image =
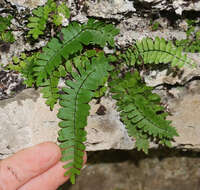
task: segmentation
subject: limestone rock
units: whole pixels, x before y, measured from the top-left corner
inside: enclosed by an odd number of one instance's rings
[[[122,18],[123,18],[123,14],[127,14],[126,13],[135,11],[135,8],[133,7],[133,3],[132,1],[124,0],[103,0],[99,1],[94,1],[96,2],[91,1],[87,1],[86,4],[88,8],[87,12],[88,16],[100,17],[105,18],[113,18],[118,20]]]
[[[59,107],[58,104],[53,111],[50,111],[48,107],[45,105],[44,100],[39,93],[39,92],[32,89],[25,90],[14,98],[0,101],[0,158],[4,158],[20,149],[45,141],[57,141],[58,121],[56,114]],[[86,146],[88,151],[104,150],[111,149],[134,149],[134,140],[129,137],[124,125],[120,122],[118,113],[116,109],[115,101],[105,96],[98,105],[95,101],[91,101],[91,110],[86,130],[88,132]],[[192,86],[188,91],[187,87],[178,98],[168,98],[168,107],[172,114],[168,119],[172,120],[173,124],[176,128],[180,136],[175,139],[173,146],[179,148],[186,148],[200,150],[200,141],[199,137],[200,131],[199,125],[200,125],[199,115],[200,109],[200,85],[198,84]],[[102,106],[104,107],[103,112],[98,111]],[[150,146],[155,147],[155,144]]]
[[[0,70],[0,100],[13,97],[15,94],[19,92],[25,88],[25,85],[23,83],[23,79],[20,75],[15,72],[11,71],[8,71]]]
[[[195,1],[179,0],[167,1],[169,0],[140,0],[138,1],[142,4],[145,4],[152,8],[160,10],[175,10],[176,13],[180,15],[181,15],[183,11],[191,11],[189,10],[199,11],[200,9],[200,3],[199,1]]]
[[[55,141],[57,132],[56,128],[57,124],[56,111],[50,112],[47,106],[45,105],[43,99],[39,98],[40,94],[33,90],[26,90],[19,94],[14,98],[4,100],[0,102],[0,152],[1,158],[5,157],[12,154],[17,150],[30,146],[37,143],[50,140]]]
[[[41,142],[48,141],[52,141],[56,142],[57,137],[58,125],[58,119],[56,116],[57,111],[59,106],[57,105],[54,110],[55,111],[50,111],[48,107],[45,105],[44,100],[39,93],[39,92],[32,89],[27,89],[13,98],[0,101],[0,159],[12,154],[18,150]],[[88,150],[118,149],[133,149],[133,143],[127,133],[123,125],[119,120],[118,113],[114,109],[115,103],[109,99],[105,99],[102,101],[102,105],[106,106],[106,114],[102,116],[97,115],[96,112],[100,105],[98,103],[96,106],[95,102],[91,102],[92,106],[90,117],[88,119],[88,125],[86,129],[88,133],[86,145]]]
[[[32,9],[38,7],[36,6],[41,6],[45,4],[47,0],[8,0],[8,2],[9,2],[13,5],[14,5],[18,7],[28,8]]]
[[[132,45],[135,40],[140,40],[145,37],[155,38],[157,36],[165,38],[167,40],[178,39],[176,40],[185,39],[186,37],[186,33],[182,31],[171,28],[170,27],[155,31],[152,31],[150,27],[150,20],[146,18],[136,17],[138,16],[131,16],[133,17],[124,20],[120,22],[116,27],[120,29],[120,34],[116,36],[116,42],[119,47],[126,47]]]
[[[157,70],[154,70],[147,74],[144,73],[142,74],[144,78],[147,85],[152,86],[157,86],[162,84],[177,85],[183,85],[190,81],[191,80],[196,77],[200,77],[200,55],[198,54],[193,54],[191,53],[187,55],[193,60],[196,65],[196,67],[191,67],[188,65],[184,65],[184,67],[177,71],[169,71],[169,68],[161,71]]]
[[[172,111],[172,116],[169,116],[168,119],[173,121],[172,124],[174,126],[178,126],[177,131],[180,136],[175,138],[175,140],[174,144],[181,148],[192,148],[200,150],[200,137],[199,139],[200,133],[200,127],[199,129],[200,123],[199,117],[200,109],[200,96],[199,92],[200,88],[199,87],[197,92],[193,94],[186,94],[182,97],[171,102],[171,109],[175,111],[173,113]]]

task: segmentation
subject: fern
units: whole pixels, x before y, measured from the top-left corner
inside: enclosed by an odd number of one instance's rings
[[[135,144],[138,150],[142,150],[146,153],[148,152],[149,144],[150,139],[163,145],[171,146],[170,142],[173,138],[173,137],[178,135],[175,129],[170,126],[170,121],[164,120],[168,113],[164,113],[164,109],[160,104],[160,99],[158,95],[151,92],[152,88],[147,86],[141,82],[138,72],[135,71],[134,74],[129,73],[125,74],[124,78],[118,78],[118,74],[113,74],[112,80],[114,80],[108,84],[111,88],[111,92],[113,93],[113,98],[117,100],[118,111],[120,111],[120,117],[123,123],[125,124],[128,131],[128,134],[136,139],[136,143]]]
[[[12,43],[16,40],[15,39],[13,35],[11,30],[9,30],[10,24],[11,26],[11,21],[13,17],[10,15],[6,16],[8,17],[4,17],[0,16],[0,41]]]
[[[70,12],[68,7],[63,3],[59,4],[61,5],[58,5],[56,12],[53,16],[53,23],[57,26],[61,25],[62,23],[63,17],[69,19],[70,15]]]
[[[133,47],[129,48],[125,53],[121,55],[121,57],[126,63],[126,64],[134,66],[134,65],[147,64],[169,63],[171,63],[172,66],[176,66],[181,67],[186,64],[192,66],[196,65],[192,62],[192,60],[187,57],[187,55],[182,53],[182,47],[175,47],[171,41],[167,42],[166,43],[165,39],[156,37],[154,41],[152,39],[148,38],[144,38],[140,41],[137,41]]]
[[[183,48],[185,52],[189,52],[196,53],[200,52],[200,30],[196,31],[197,28],[195,27],[199,25],[199,21],[197,20],[186,20],[187,24],[188,24],[188,28],[186,32],[186,39],[178,40],[175,41],[176,46],[181,47]]]
[[[113,25],[109,24],[105,24],[101,22],[90,19],[87,24],[83,25],[77,24],[79,23],[74,23],[70,24],[67,28],[62,29],[61,35],[57,35],[62,39],[54,38],[47,44],[47,46],[43,48],[43,53],[39,55],[39,57],[35,67],[34,68],[34,75],[36,79],[36,86],[47,86],[45,91],[45,97],[49,99],[46,103],[53,109],[54,104],[56,103],[59,96],[55,94],[55,91],[47,94],[46,95],[47,89],[50,90],[57,88],[55,85],[52,87],[49,79],[58,68],[63,62],[63,59],[67,60],[72,55],[81,51],[84,45],[90,45],[88,44],[97,45],[104,47],[107,43],[111,46],[114,46],[114,36],[119,32]],[[53,100],[51,95],[51,94],[53,95]],[[53,82],[55,78],[51,81]],[[54,85],[56,83],[58,82],[54,82]]]
[[[102,51],[97,53],[96,50],[87,50],[87,51],[82,54],[82,55],[74,57],[72,60],[68,60],[65,64],[65,68],[68,73],[67,74],[69,78],[73,78],[74,72],[75,69],[76,68],[83,67],[88,64],[89,64],[89,60],[91,57],[101,55],[103,53]],[[99,98],[103,96],[107,90],[107,87],[105,86],[99,86],[99,87],[95,92],[94,98]],[[108,57],[109,62],[112,62],[109,57]],[[107,81],[107,78],[104,78],[105,82]],[[74,65],[76,67],[74,69]]]
[[[178,135],[175,129],[171,126],[171,122],[166,120],[167,113],[163,112],[165,107],[161,106],[159,95],[152,93],[152,88],[144,84],[135,68],[136,65],[147,64],[170,63],[174,66],[182,67],[184,64],[193,65],[190,59],[183,53],[181,48],[176,48],[173,44],[157,37],[154,41],[149,38],[145,38],[141,41],[138,41],[123,54],[119,53],[118,56],[104,55],[102,48],[107,45],[115,48],[114,37],[120,32],[111,24],[106,24],[100,21],[89,19],[88,23],[82,25],[75,22],[70,23],[68,27],[62,29],[60,34],[50,40],[47,45],[43,48],[41,53],[27,57],[14,58],[14,65],[9,66],[22,73],[28,86],[35,84],[36,87],[42,87],[43,97],[47,99],[46,103],[52,110],[58,99],[61,106],[57,115],[62,121],[58,123],[61,128],[58,134],[58,139],[62,152],[62,161],[69,161],[64,167],[69,170],[64,175],[70,175],[71,182],[75,184],[75,178],[80,172],[83,162],[83,156],[85,148],[86,133],[84,129],[87,124],[87,118],[89,114],[90,107],[88,104],[93,97],[101,97],[105,92],[109,90],[104,84],[109,80],[109,85],[113,98],[117,100],[117,105],[121,120],[126,126],[129,135],[133,137],[136,141],[135,145],[138,149],[148,153],[149,143],[153,142],[170,147],[174,137]],[[36,16],[30,18],[32,25],[28,25],[31,29],[29,33],[36,38],[44,32],[49,15],[56,6],[53,0],[48,0],[47,5],[39,8],[32,13]],[[62,3],[55,14],[61,13],[68,17],[68,11]],[[66,87],[59,93],[58,83],[61,78],[66,80]],[[127,70],[131,69],[133,72],[125,73],[119,70],[124,67],[124,62]],[[60,23],[60,17],[55,16],[53,21],[56,25]],[[109,63],[113,62],[118,71],[108,72],[113,69]],[[92,45],[98,47],[98,51],[95,49],[90,49]],[[84,47],[90,50],[85,51]]]
[[[60,105],[63,107],[59,109],[58,117],[63,120],[58,124],[62,128],[58,133],[59,135],[58,140],[61,141],[60,146],[62,150],[62,161],[70,161],[64,167],[70,169],[64,175],[70,175],[71,182],[74,184],[75,182],[75,175],[79,174],[82,167],[83,161],[83,150],[85,150],[85,146],[83,143],[86,139],[86,133],[83,128],[87,125],[87,116],[89,115],[89,111],[90,107],[88,103],[94,95],[94,91],[101,85],[103,85],[104,81],[103,79],[108,76],[108,72],[111,68],[108,64],[107,60],[102,54],[96,58],[91,58],[91,64],[85,64],[85,67],[80,66],[78,67],[79,75],[77,72],[73,72],[74,81],[67,80],[66,82],[67,88],[62,88],[65,94],[60,96]]]
[[[6,31],[11,24],[11,21],[13,17],[10,15],[6,16],[8,17],[4,17],[0,16],[0,33]]]
[[[24,84],[28,85],[26,86],[28,87],[32,87],[35,82],[35,78],[33,74],[34,73],[33,69],[37,60],[39,53],[37,52],[27,57],[28,56],[24,53],[22,53],[19,57],[15,56],[12,57],[13,61],[6,66],[5,69],[10,70],[12,70],[21,73],[24,78]]]
[[[73,54],[79,52],[83,49],[83,45],[88,45],[90,44],[95,45],[99,45],[103,48],[107,42],[112,46],[114,46],[114,35],[118,34],[118,30],[112,25],[107,25],[102,22],[90,19],[87,24],[81,25],[75,22],[71,24],[66,28],[63,28],[61,33],[58,35],[61,39],[54,38],[48,43],[46,47],[43,48],[43,53],[39,57],[39,59],[37,63],[37,67],[35,69],[35,75],[37,79],[37,87],[47,78],[51,75],[52,71],[62,63],[62,58],[67,59]]]
[[[70,13],[68,7],[63,3],[62,3],[59,5],[58,5],[53,1],[55,0],[48,0],[46,4],[42,7],[37,8],[33,10],[33,16],[32,16],[28,18],[29,22],[27,25],[27,26],[30,30],[29,29],[28,35],[33,37],[34,39],[38,39],[39,36],[43,34],[44,34],[48,20],[52,21],[56,26],[58,26],[62,24],[62,20],[64,16],[64,18],[68,18],[70,17]]]
[[[43,34],[46,27],[46,25],[48,18],[49,14],[51,11],[52,10],[50,4],[54,2],[52,0],[48,0],[48,4],[43,7],[40,7],[36,9],[33,10],[33,14],[34,16],[28,18],[29,22],[27,25],[27,26],[30,30],[29,29],[28,35],[33,37],[34,39],[38,39],[39,36]]]
[[[43,84],[44,86],[41,91],[42,94],[43,92],[43,98],[46,98],[47,99],[45,103],[50,106],[50,108],[52,111],[55,104],[56,104],[58,99],[60,95],[57,93],[59,92],[58,85],[59,80],[60,76],[60,73],[56,71],[53,72],[53,73],[45,83]]]

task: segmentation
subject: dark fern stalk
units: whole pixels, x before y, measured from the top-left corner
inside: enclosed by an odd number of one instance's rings
[[[67,87],[62,89],[65,94],[60,96],[60,105],[63,107],[59,109],[58,117],[63,120],[58,124],[62,129],[58,132],[59,136],[58,139],[61,143],[60,146],[62,150],[62,161],[68,161],[70,162],[63,167],[70,169],[64,175],[70,175],[71,182],[74,184],[75,182],[75,176],[79,174],[82,167],[83,162],[83,158],[85,147],[83,143],[86,139],[86,133],[83,128],[87,125],[87,118],[89,114],[90,107],[88,103],[95,95],[95,91],[99,86],[104,84],[104,78],[108,76],[108,72],[111,68],[108,63],[108,61],[104,55],[100,55],[97,57],[93,57],[90,64],[87,63],[84,68],[82,67],[77,68],[79,72],[73,74],[74,81],[67,80],[66,83]]]

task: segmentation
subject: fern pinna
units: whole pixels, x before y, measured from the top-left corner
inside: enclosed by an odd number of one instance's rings
[[[140,81],[141,79],[137,71],[133,73],[126,73],[124,77],[119,78],[118,72],[112,75],[112,79],[113,81],[109,83],[110,88],[111,86],[112,97],[117,100],[118,111],[120,111],[120,117],[122,121],[125,125],[127,129],[129,135],[133,137],[136,141],[135,145],[138,150],[142,150],[146,153],[148,152],[149,144],[150,140],[170,147],[171,145],[171,141],[173,137],[178,135],[175,129],[170,124],[171,122],[166,120],[167,113],[163,112],[164,108],[160,104],[160,99],[158,95],[152,93],[152,87],[148,87]]]
[[[39,55],[39,57],[34,68],[34,75],[36,78],[36,86],[46,86],[44,90],[43,89],[44,96],[47,100],[47,104],[53,109],[54,106],[59,96],[57,92],[58,92],[57,85],[59,77],[53,72],[63,63],[63,59],[67,60],[71,56],[77,53],[82,51],[84,45],[90,45],[88,44],[97,45],[103,47],[107,44],[114,48],[114,37],[119,31],[111,24],[106,24],[102,22],[90,19],[87,24],[81,25],[75,22],[70,24],[67,28],[63,28],[60,34],[55,38],[51,39],[47,46],[43,48],[43,53]],[[52,76],[54,80],[51,80]]]
[[[83,128],[87,125],[87,118],[89,114],[90,107],[87,103],[95,96],[95,91],[99,86],[104,84],[104,79],[108,77],[108,72],[111,68],[108,63],[108,61],[103,54],[96,57],[91,58],[91,63],[85,62],[84,67],[80,66],[77,68],[78,72],[74,72],[72,73],[74,80],[67,80],[66,83],[67,87],[63,89],[64,93],[60,97],[60,105],[63,107],[59,109],[58,117],[63,120],[58,124],[62,129],[58,132],[59,136],[58,139],[61,143],[60,146],[62,150],[62,161],[68,161],[70,162],[63,167],[70,169],[66,173],[66,175],[70,175],[71,182],[75,184],[75,175],[79,174],[82,167],[83,161],[83,157],[85,146],[83,143],[86,139],[86,133]]]
[[[123,59],[126,64],[134,66],[134,65],[147,64],[170,63],[173,66],[178,66],[179,68],[183,66],[184,65],[194,66],[195,65],[190,58],[187,57],[187,55],[182,53],[183,52],[182,47],[175,47],[171,41],[166,41],[165,39],[156,37],[154,41],[150,38],[144,38],[140,41],[136,41],[136,42],[132,47],[127,49],[125,53],[119,56]]]
[[[53,23],[57,26],[61,25],[63,17],[68,18],[70,17],[70,13],[68,7],[64,4],[66,3],[57,4],[59,3],[54,2],[54,0],[47,0],[46,4],[42,7],[37,8],[32,11],[33,16],[32,16],[28,18],[29,22],[27,25],[27,26],[29,29],[28,36],[32,36],[35,40],[39,38],[40,35],[43,35],[48,24],[48,20],[52,20]]]

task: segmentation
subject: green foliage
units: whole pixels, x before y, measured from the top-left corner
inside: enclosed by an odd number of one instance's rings
[[[44,32],[48,23],[48,21],[53,23],[57,26],[61,25],[62,23],[63,18],[68,18],[70,17],[70,13],[68,7],[63,3],[62,3],[58,5],[53,1],[55,0],[48,0],[46,4],[42,7],[37,8],[33,10],[33,16],[29,17],[29,22],[27,25],[27,26],[30,30],[29,29],[28,35],[33,37],[34,39],[38,39],[39,36],[44,34]]]
[[[187,20],[188,28],[186,32],[186,37],[187,35],[186,39],[178,40],[175,41],[176,46],[181,47],[182,47],[185,52],[189,52],[196,53],[200,52],[200,30],[196,31],[195,29],[195,25],[198,24],[197,21],[193,20]]]
[[[90,19],[87,24],[82,25],[75,23],[70,24],[67,28],[63,28],[61,32],[58,36],[58,38],[54,38],[48,43],[46,47],[43,48],[43,53],[40,54],[35,66],[33,69],[34,71],[34,76],[36,79],[36,84],[39,88],[39,86],[45,86],[49,89],[44,90],[45,94],[44,96],[47,98],[47,104],[53,109],[54,104],[56,103],[59,96],[57,94],[57,87],[54,85],[58,83],[59,76],[51,78],[53,80],[49,80],[50,77],[56,75],[54,73],[63,62],[63,59],[67,60],[71,56],[82,51],[84,45],[90,45],[88,44],[97,45],[103,47],[107,44],[113,47],[114,45],[114,35],[118,34],[118,30],[112,25]],[[46,94],[47,90],[53,90],[54,92]],[[59,36],[63,40],[59,41]],[[53,100],[51,95],[51,94],[53,94]],[[53,86],[50,85],[53,84]]]
[[[52,17],[53,17],[53,23],[57,26],[61,25],[62,23],[63,17],[68,19],[70,16],[70,12],[68,7],[63,3],[60,4],[60,6],[59,4],[55,13]]]
[[[34,54],[28,57],[24,54],[19,57],[13,57],[13,63],[8,67],[19,72],[26,78],[25,83],[30,86],[42,87],[43,97],[47,99],[46,103],[52,110],[59,99],[61,107],[57,115],[62,121],[58,124],[61,128],[58,134],[58,138],[62,152],[62,161],[69,161],[64,167],[69,170],[64,175],[70,175],[71,182],[75,184],[75,176],[79,174],[82,167],[85,147],[83,143],[86,139],[86,133],[84,128],[87,124],[87,118],[89,114],[90,107],[88,104],[92,98],[98,98],[109,91],[109,86],[114,99],[116,99],[118,108],[122,122],[126,125],[129,135],[136,140],[135,144],[138,150],[142,150],[147,154],[150,141],[167,146],[171,146],[171,142],[177,134],[175,130],[166,119],[167,114],[161,105],[159,96],[151,92],[153,88],[145,86],[136,70],[136,66],[146,64],[171,63],[171,65],[181,67],[185,64],[192,65],[191,61],[187,56],[182,54],[182,48],[176,48],[171,42],[167,42],[163,39],[157,38],[154,41],[149,38],[145,38],[141,41],[137,41],[134,45],[123,53],[119,52],[117,56],[109,55],[104,55],[102,48],[106,46],[115,48],[114,37],[120,32],[111,24],[106,24],[103,22],[89,19],[88,23],[82,25],[75,22],[70,23],[66,28],[62,28],[61,32],[55,37],[51,39],[43,49],[41,53]],[[32,13],[36,16],[29,19],[33,25],[29,25],[31,29],[29,34],[36,38],[44,32],[49,15],[51,15],[56,6],[53,0],[49,0],[45,6],[37,9]],[[60,4],[56,10],[57,15],[61,13],[68,17],[69,13],[64,4]],[[57,87],[61,78],[66,81],[66,87],[61,90]],[[59,25],[60,19],[56,17],[53,17],[55,25]],[[114,72],[111,65],[112,61],[116,67]],[[124,68],[124,65],[126,69],[122,71],[118,68]],[[127,72],[134,69],[134,73]],[[34,28],[39,31],[33,32]],[[109,79],[108,88],[106,85]]]
[[[83,55],[77,56],[75,57],[70,60],[68,60],[65,64],[65,68],[64,68],[67,72],[67,77],[72,78],[73,78],[74,72],[76,69],[77,68],[86,64],[89,63],[89,60],[91,57],[101,55],[102,51],[98,53],[97,54],[96,50],[87,50],[87,51],[82,54]],[[107,90],[107,87],[105,86],[99,86],[99,88],[94,92],[94,96],[95,98],[99,98],[103,96]],[[66,74],[63,73],[65,73],[64,70],[62,72],[64,76],[66,76]],[[105,83],[107,80],[107,78],[105,78],[104,81]],[[108,59],[109,61],[109,58]]]
[[[125,63],[132,66],[136,65],[147,64],[169,63],[173,66],[178,66],[179,68],[183,66],[185,64],[192,66],[194,66],[191,59],[188,58],[187,55],[182,53],[182,48],[180,47],[176,48],[171,41],[168,42],[164,40],[166,39],[156,37],[154,41],[152,39],[148,38],[144,38],[140,41],[137,41],[134,46],[130,48],[123,54],[121,56]]]
[[[113,94],[113,98],[117,100],[118,111],[120,111],[120,117],[122,121],[126,126],[129,135],[133,137],[136,141],[135,145],[138,150],[142,150],[146,153],[148,153],[149,144],[150,140],[166,146],[171,146],[171,141],[174,136],[179,136],[174,128],[170,126],[170,121],[165,120],[167,114],[164,109],[160,104],[160,99],[158,95],[151,92],[152,88],[147,86],[142,82],[140,77],[137,71],[133,73],[127,73],[123,78],[119,78],[119,74],[116,72],[112,77],[112,82],[109,83],[109,85]]]
[[[24,83],[25,85],[26,83],[27,87],[32,87],[35,82],[33,70],[34,67],[37,59],[38,59],[39,53],[35,53],[30,56],[26,56],[26,55],[27,54],[23,53],[19,56],[21,57],[13,56],[13,62],[7,65],[6,69],[15,71],[21,73],[24,78],[25,78]]]
[[[11,21],[13,17],[10,15],[6,16],[8,17],[4,17],[0,16],[0,32],[3,32],[7,30],[11,23]]]
[[[63,168],[70,168],[64,175],[70,175],[71,182],[74,184],[75,182],[75,175],[79,175],[83,164],[83,158],[85,147],[83,143],[86,139],[86,133],[83,128],[87,125],[87,118],[89,114],[90,107],[88,104],[90,100],[94,97],[94,92],[99,86],[104,84],[105,80],[103,79],[108,77],[108,71],[111,69],[105,56],[101,54],[97,57],[92,57],[90,61],[82,62],[83,65],[75,65],[79,73],[71,71],[74,79],[73,81],[68,80],[66,83],[67,87],[63,89],[64,93],[60,97],[60,105],[63,107],[59,109],[58,117],[63,120],[58,124],[62,128],[58,133],[59,135],[58,140],[61,141],[60,146],[62,150],[62,161],[69,161]]]
[[[16,71],[22,73],[24,68],[25,68],[26,64],[24,60],[25,60],[26,56],[25,52],[24,54],[23,52],[20,57],[14,56],[13,56],[12,60],[14,61],[8,65],[7,68],[7,69]]]
[[[15,41],[14,37],[12,33],[9,29],[10,24],[11,26],[11,21],[13,17],[10,15],[6,16],[8,17],[4,17],[0,16],[0,41],[12,43]]]
[[[151,27],[152,31],[155,31],[159,29],[160,23],[156,21],[157,22],[153,22]]]
[[[1,37],[0,37],[2,41],[7,42],[13,43],[15,40],[15,39],[11,31],[6,31],[8,32],[2,32]]]

